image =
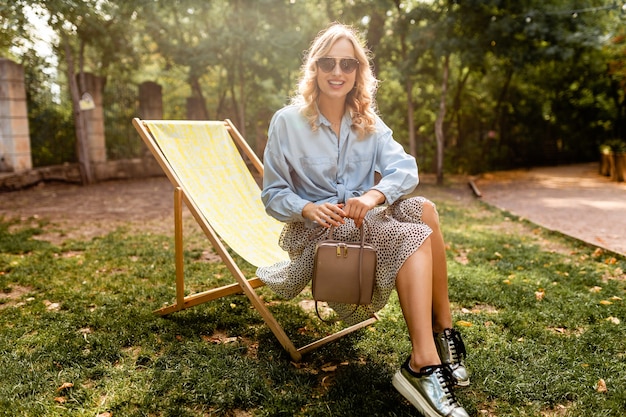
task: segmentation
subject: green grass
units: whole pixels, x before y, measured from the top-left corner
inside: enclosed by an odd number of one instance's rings
[[[95,416],[109,412],[115,416],[418,416],[391,386],[390,379],[410,350],[405,327],[396,296],[382,312],[380,323],[306,355],[302,363],[293,364],[244,296],[233,296],[161,318],[151,312],[174,299],[173,237],[132,233],[127,228],[89,241],[67,241],[59,246],[36,239],[48,226],[37,219],[0,220],[0,416]],[[626,260],[478,203],[459,202],[444,196],[436,200],[448,243],[450,286],[454,317],[469,350],[468,366],[472,374],[472,386],[456,391],[460,400],[472,416],[621,416],[626,408]],[[266,289],[259,291],[298,346],[327,331],[327,327],[298,307],[300,299],[284,303]],[[203,249],[197,242],[188,248],[185,265],[190,292],[233,280],[224,265],[203,260]],[[240,260],[240,265],[250,274],[254,270]],[[601,379],[607,391],[597,390]]]

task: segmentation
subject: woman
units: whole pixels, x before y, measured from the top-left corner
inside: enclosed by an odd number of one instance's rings
[[[258,269],[257,274],[269,287],[286,298],[292,298],[302,291],[311,279],[315,243],[327,236],[323,229],[335,225],[334,238],[358,242],[360,225],[365,221],[366,238],[377,250],[378,260],[373,304],[359,307],[346,321],[353,322],[367,318],[386,304],[392,290],[396,287],[412,346],[411,354],[393,378],[393,386],[416,407],[427,416],[468,416],[457,401],[452,390],[453,385],[469,385],[469,380],[463,361],[465,353],[460,334],[453,329],[448,296],[445,248],[434,204],[422,197],[399,199],[415,190],[418,182],[416,161],[393,139],[391,131],[374,112],[374,95],[377,83],[371,71],[367,52],[356,32],[341,24],[332,24],[314,40],[304,63],[297,97],[290,104],[276,113],[270,122],[268,143],[264,155],[264,173],[262,198],[268,214],[286,223],[280,238],[280,246],[289,253],[291,261]],[[330,306],[343,316],[355,307],[338,304]],[[375,174],[381,178],[376,183]]]

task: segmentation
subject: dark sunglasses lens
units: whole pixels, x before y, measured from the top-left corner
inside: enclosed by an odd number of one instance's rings
[[[341,59],[340,62],[340,66],[343,72],[346,73],[350,73],[357,69],[359,63],[357,60],[353,59]]]
[[[330,72],[334,69],[335,65],[335,59],[333,58],[319,58],[317,62],[319,68],[323,71],[327,73]]]

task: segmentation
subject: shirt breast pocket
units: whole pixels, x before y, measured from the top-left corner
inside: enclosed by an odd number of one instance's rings
[[[356,155],[348,157],[348,164],[347,169],[348,173],[353,175],[362,176],[366,175],[373,170],[373,159],[371,156],[359,155]]]
[[[311,179],[318,184],[324,184],[335,179],[337,175],[337,163],[335,159],[327,157],[302,157],[300,160],[305,176]]]

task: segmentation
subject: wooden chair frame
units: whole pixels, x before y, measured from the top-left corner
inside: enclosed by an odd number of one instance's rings
[[[247,278],[235,262],[211,225],[201,213],[199,209],[191,198],[184,193],[184,185],[180,183],[175,171],[164,156],[156,140],[142,120],[138,118],[134,118],[132,123],[174,187],[175,261],[176,279],[176,299],[175,304],[156,310],[154,314],[165,315],[185,309],[226,296],[240,293],[244,293],[283,347],[296,362],[301,360],[303,355],[317,348],[355,331],[375,323],[379,318],[375,315],[366,320],[319,339],[298,349],[293,343],[255,290],[265,284],[257,277]],[[185,204],[236,281],[232,284],[185,296],[183,228],[183,203]],[[230,120],[226,119],[224,124],[231,138],[240,151],[247,157],[259,175],[263,176],[263,164]]]

